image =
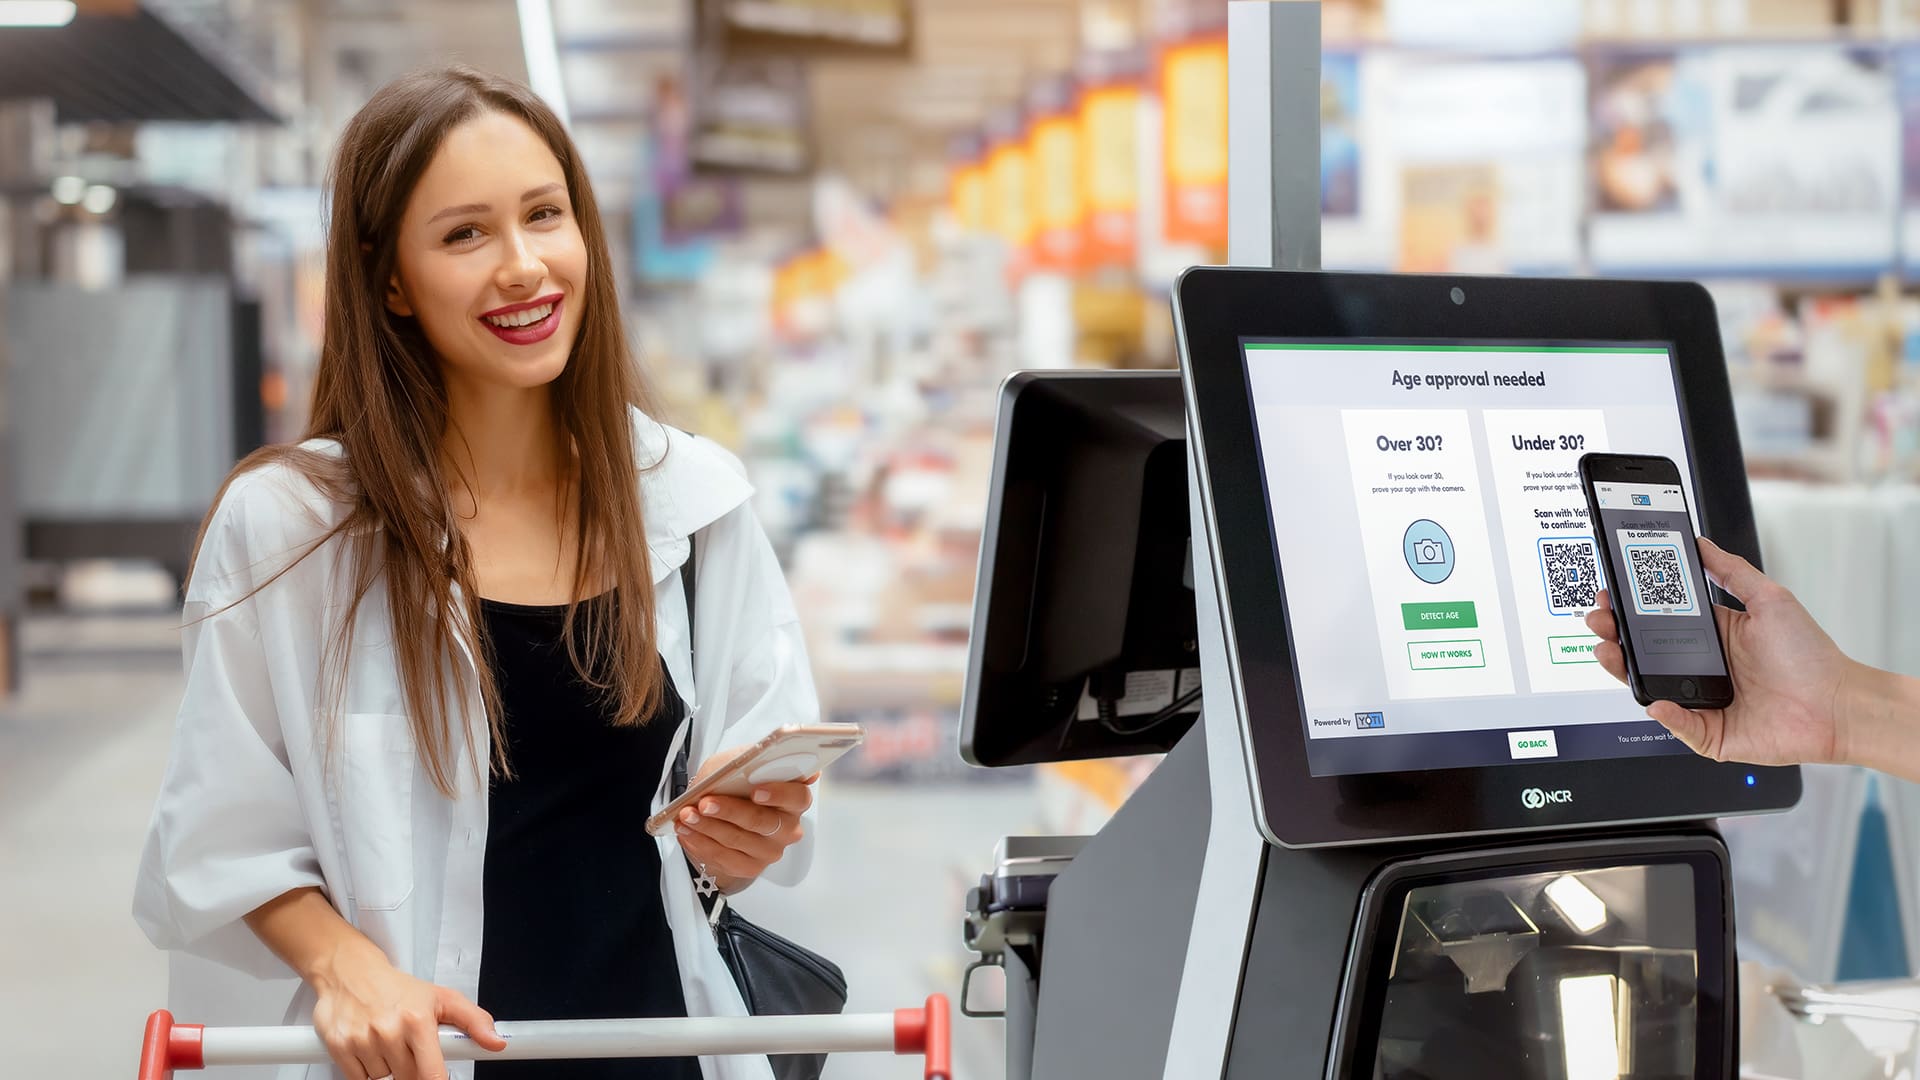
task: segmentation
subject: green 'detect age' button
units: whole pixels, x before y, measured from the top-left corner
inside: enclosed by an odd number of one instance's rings
[[[1451,603],[1407,603],[1401,605],[1405,630],[1430,630],[1476,628],[1477,624],[1475,604],[1471,600]]]

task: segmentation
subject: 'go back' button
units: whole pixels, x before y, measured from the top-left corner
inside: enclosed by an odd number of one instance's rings
[[[1558,756],[1554,732],[1550,730],[1538,731],[1508,732],[1511,755],[1513,759],[1549,758]]]

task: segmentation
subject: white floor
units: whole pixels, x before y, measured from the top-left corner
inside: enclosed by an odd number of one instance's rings
[[[149,946],[128,915],[133,868],[166,751],[180,686],[177,640],[166,617],[45,617],[28,622],[25,636],[25,692],[0,708],[0,1024],[7,1032],[5,1076],[103,1078],[133,1075],[144,1016],[165,1002],[166,958]],[[1040,813],[1033,789],[1022,783],[923,788],[839,785],[824,791],[818,857],[812,877],[783,910],[745,909],[756,918],[837,960],[852,982],[849,1011],[872,1012],[913,1005],[936,990],[956,999],[967,955],[958,942],[964,892],[987,866],[998,837],[1032,829]],[[956,1014],[956,1075],[987,1080],[1004,1076],[999,1022],[963,1019]],[[829,1062],[828,1080],[888,1080],[921,1075],[917,1063],[887,1057],[842,1055]]]

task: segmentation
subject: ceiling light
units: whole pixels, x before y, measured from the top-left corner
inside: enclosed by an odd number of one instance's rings
[[[76,176],[62,176],[52,180],[51,191],[56,201],[64,205],[78,205],[84,197],[88,186],[84,178]]]
[[[1607,921],[1608,913],[1605,903],[1587,885],[1574,875],[1566,874],[1549,883],[1544,891],[1549,902],[1574,929],[1582,934],[1591,934]]]
[[[77,12],[77,5],[71,0],[0,0],[0,27],[28,27],[51,28],[63,27],[73,21]]]
[[[563,126],[569,125],[569,114],[566,96],[566,84],[561,72],[552,6],[548,0],[516,0],[516,7],[523,45],[523,53],[528,72],[527,84],[552,110]]]
[[[88,188],[84,197],[83,205],[86,210],[95,214],[105,214],[114,206],[117,194],[113,187],[104,185],[93,185]]]
[[[1622,1073],[1617,1008],[1618,981],[1614,975],[1603,975],[1563,977],[1558,983],[1565,1074],[1568,1080],[1619,1080]]]

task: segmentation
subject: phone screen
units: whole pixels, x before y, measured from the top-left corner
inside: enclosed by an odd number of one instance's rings
[[[1699,561],[1694,529],[1679,482],[1643,482],[1593,481],[1594,500],[1600,514],[1598,529],[1606,543],[1613,609],[1622,623],[1639,674],[1667,676],[1725,676],[1728,672],[1714,620],[1713,608]]]

